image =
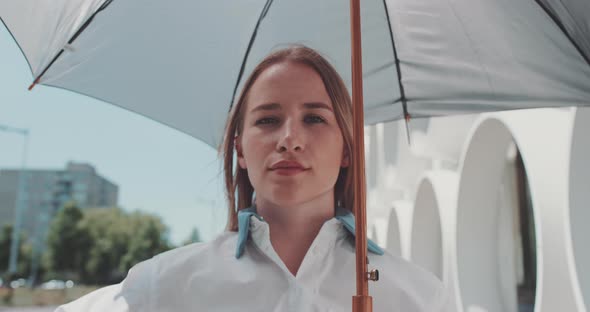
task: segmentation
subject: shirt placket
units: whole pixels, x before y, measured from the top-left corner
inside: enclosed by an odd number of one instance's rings
[[[333,219],[325,223],[311,245],[303,260],[296,276],[293,276],[276,252],[272,246],[270,239],[270,230],[268,224],[264,221],[252,219],[250,236],[257,248],[279,267],[289,282],[290,288],[288,296],[286,298],[289,311],[297,311],[303,308],[308,308],[307,304],[315,306],[311,301],[318,295],[321,283],[326,280],[324,274],[329,274],[322,270],[323,266],[322,263],[334,247],[337,236],[343,231],[342,226],[338,220]]]
[[[322,228],[313,242],[304,258],[300,267],[296,278],[301,285],[305,285],[314,295],[318,294],[321,285],[325,280],[325,275],[330,273],[324,271],[326,262],[329,261],[328,256],[333,250],[338,233],[342,230],[341,225],[337,220],[329,220]]]
[[[284,301],[282,301],[281,306],[282,311],[294,312],[303,310],[302,309],[305,305],[304,294],[305,290],[296,278],[291,273],[275,251],[271,244],[268,224],[263,221],[256,220],[252,220],[250,236],[258,249],[280,268],[285,278],[288,280],[289,288],[286,294],[283,294]]]

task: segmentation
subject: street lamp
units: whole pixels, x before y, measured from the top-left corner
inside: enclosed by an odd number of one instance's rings
[[[22,224],[22,217],[25,207],[24,203],[25,187],[25,172],[27,151],[29,136],[29,130],[1,125],[0,126],[0,131],[3,131],[22,135],[24,140],[21,164],[21,168],[18,179],[18,187],[17,196],[15,204],[15,211],[14,224],[13,228],[8,269],[8,274],[13,276],[17,271],[17,265],[19,249],[20,231]]]

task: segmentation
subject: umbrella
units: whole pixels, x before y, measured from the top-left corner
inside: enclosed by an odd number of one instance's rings
[[[357,146],[362,146],[362,119],[366,123],[452,114],[552,106],[588,105],[590,94],[590,3],[576,0],[461,0],[447,1],[425,0],[363,0],[360,12],[363,22],[353,17],[358,13],[358,0],[347,3],[335,0],[315,1],[230,0],[208,1],[98,0],[41,2],[32,0],[0,1],[0,18],[15,38],[30,65],[34,83],[63,88],[100,99],[146,116],[187,133],[213,146],[219,143],[225,119],[244,76],[272,49],[286,44],[301,43],[318,50],[332,62],[352,88],[355,108],[364,98],[364,108],[355,112]],[[356,208],[364,208],[364,165],[355,174],[358,183]],[[360,253],[356,255],[360,266],[356,276],[366,282],[366,264]],[[350,46],[358,46],[361,33],[363,53],[351,52]],[[363,214],[357,212],[358,231],[363,232]],[[366,284],[357,282],[360,296],[366,296]],[[362,147],[357,150],[355,161],[364,161]],[[362,31],[352,31],[356,40],[351,44],[351,27]],[[354,66],[352,73],[349,66],[352,58]]]
[[[251,69],[274,48],[293,43],[302,43],[319,51],[333,63],[351,87],[350,16],[349,4],[340,0],[313,1],[231,0],[209,1],[176,0],[167,2],[148,0],[107,1],[99,0],[42,2],[33,0],[0,1],[0,18],[14,37],[30,65],[33,78],[39,84],[72,90],[139,113],[187,133],[213,146],[219,143],[225,119],[234,95]],[[585,105],[590,94],[590,5],[587,1],[477,0],[362,0],[362,19],[365,116],[366,123],[375,123],[403,118],[405,108],[410,116],[417,117],[535,107]]]

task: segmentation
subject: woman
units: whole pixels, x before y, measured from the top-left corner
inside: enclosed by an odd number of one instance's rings
[[[350,311],[355,288],[354,220],[350,211],[352,204],[352,185],[350,168],[355,165],[350,159],[352,144],[351,101],[343,81],[331,65],[316,52],[306,47],[296,46],[270,54],[258,65],[245,83],[241,94],[228,119],[222,150],[229,210],[228,230],[211,242],[189,245],[162,254],[135,266],[122,283],[104,288],[62,307],[57,311]],[[369,265],[380,270],[381,280],[370,284],[374,311],[392,311],[419,312],[448,311],[446,294],[442,285],[435,277],[395,256],[385,253],[370,241]]]

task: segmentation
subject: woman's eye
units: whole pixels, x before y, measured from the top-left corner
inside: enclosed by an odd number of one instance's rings
[[[278,122],[278,119],[273,117],[263,117],[265,118],[261,118],[257,120],[256,119],[255,125],[267,125],[274,124]]]
[[[322,117],[315,115],[305,116],[304,121],[307,123],[324,123],[325,121]]]

